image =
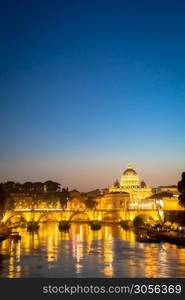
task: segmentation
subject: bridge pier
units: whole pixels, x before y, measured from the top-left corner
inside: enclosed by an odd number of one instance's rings
[[[29,221],[27,224],[27,230],[31,232],[34,231],[38,231],[39,230],[39,226],[38,222],[33,221]]]
[[[93,230],[97,230],[101,229],[102,225],[100,221],[96,220],[92,220],[94,221],[90,221],[89,224],[90,228]]]
[[[69,221],[68,221],[62,220],[64,221],[60,221],[58,227],[60,231],[68,231],[70,229],[70,225],[71,226]]]

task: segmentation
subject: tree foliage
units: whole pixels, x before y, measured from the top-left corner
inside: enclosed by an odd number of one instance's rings
[[[44,183],[46,186],[47,191],[50,192],[56,192],[60,190],[60,184],[56,182],[54,182],[50,180],[48,181],[47,181]]]
[[[2,183],[0,183],[0,220],[3,217],[5,210],[10,209],[13,207],[13,200],[11,196],[7,191]]]
[[[56,195],[58,195],[61,207],[62,208],[64,209],[67,208],[67,203],[69,199],[69,193],[68,188],[64,189],[61,189],[63,190]]]
[[[4,188],[2,184],[0,184],[0,216],[1,218],[5,209],[6,203],[6,196]]]
[[[54,208],[57,207],[58,203],[60,200],[58,193],[60,193],[60,184],[53,181],[49,180],[45,182],[31,182],[29,181],[22,183],[12,181],[8,181],[4,183],[0,183],[0,210],[1,216],[5,210],[12,209],[17,205],[27,205],[32,208],[36,207],[45,203],[46,207],[50,206]]]
[[[180,194],[179,197],[179,204],[183,207],[185,207],[185,172],[182,173],[182,177],[181,181],[178,182],[178,190]]]
[[[29,182],[29,181],[22,183],[22,184],[18,182],[10,181],[1,184],[3,185],[5,190],[9,193],[23,193],[27,194],[40,193],[54,193],[59,191],[60,189],[60,183],[49,180],[45,182]]]
[[[84,201],[86,208],[91,209],[92,209],[96,208],[97,204],[97,203],[93,198],[89,197],[86,201],[85,199],[85,203]]]

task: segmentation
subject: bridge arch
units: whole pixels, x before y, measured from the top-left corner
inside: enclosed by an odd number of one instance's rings
[[[85,216],[85,220],[89,220],[88,221],[91,219],[88,213],[86,212],[76,211],[78,212],[74,212],[69,218],[69,221],[71,221],[74,217],[78,215],[82,215]]]
[[[49,214],[47,213],[42,215],[38,218],[37,222],[38,224],[41,220],[41,219],[45,217],[49,219],[51,217],[52,220],[53,218],[53,221],[58,221],[56,217],[51,213]]]
[[[14,214],[10,216],[6,219],[5,224],[8,224],[9,221],[14,218],[21,218],[19,219],[26,223],[27,221],[23,215],[19,213],[15,214],[17,213]]]

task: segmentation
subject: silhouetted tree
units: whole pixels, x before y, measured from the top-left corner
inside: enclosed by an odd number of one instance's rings
[[[32,189],[34,192],[35,193],[43,193],[44,191],[44,184],[41,182],[34,182],[32,185]]]
[[[13,200],[10,194],[10,192],[9,194],[5,188],[4,184],[0,183],[0,219],[2,218],[4,214],[7,209],[12,209],[13,207]]]
[[[19,193],[22,192],[22,185],[18,182],[16,182],[14,187],[14,191],[15,193]]]
[[[92,198],[90,196],[88,199],[84,201],[84,203],[86,207],[86,208],[91,209],[95,209],[98,203]]]
[[[83,201],[87,198],[85,194],[81,193],[80,192],[76,190],[71,190],[73,191],[69,191],[69,200],[77,199],[81,201]]]
[[[4,189],[9,193],[13,193],[15,189],[15,182],[11,181],[7,181],[9,182],[4,183]]]
[[[179,197],[179,204],[183,207],[185,207],[185,172],[182,173],[182,177],[181,181],[178,182],[178,190],[180,194]]]
[[[22,191],[25,193],[31,193],[32,192],[33,184],[32,182],[26,182],[22,184]]]
[[[61,207],[62,208],[64,209],[67,208],[67,203],[69,199],[69,192],[67,187],[66,189],[62,189],[62,191],[57,193],[57,194],[59,197],[59,199]]]
[[[97,189],[84,193],[80,193],[85,196],[86,200],[88,198],[95,198],[101,194],[100,190],[98,189]]]
[[[6,202],[6,195],[5,190],[3,184],[0,184],[0,220],[3,216],[3,214],[5,210]]]
[[[56,192],[60,190],[60,184],[56,182],[54,182],[50,180],[49,180],[44,183],[46,187],[47,192]]]

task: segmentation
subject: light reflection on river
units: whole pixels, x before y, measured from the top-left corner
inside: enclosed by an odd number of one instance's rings
[[[117,225],[104,225],[100,231],[92,231],[87,224],[72,224],[69,233],[59,231],[56,223],[42,223],[38,233],[29,233],[23,228],[18,230],[22,237],[21,241],[15,242],[8,239],[0,244],[0,277],[18,278],[19,277],[185,277],[185,248],[178,248],[177,246],[166,243],[156,244],[143,244],[135,241],[135,234],[129,231],[125,231]]]

